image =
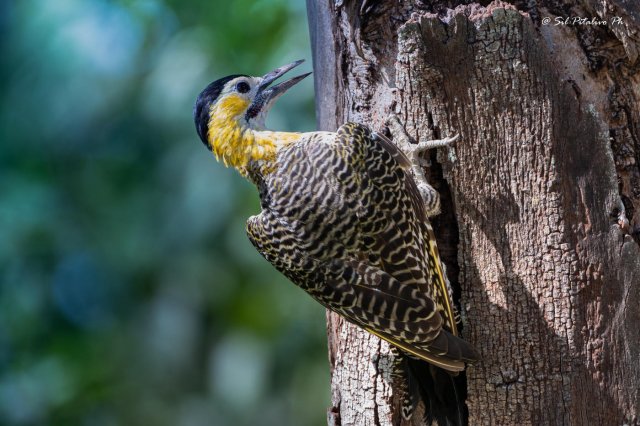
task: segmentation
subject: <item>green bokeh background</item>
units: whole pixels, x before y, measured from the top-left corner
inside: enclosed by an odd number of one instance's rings
[[[208,82],[233,72],[260,75],[291,60],[306,58],[300,72],[310,70],[310,50],[304,2],[297,0],[129,0],[19,0],[0,2],[0,100],[0,400],[0,425],[325,425],[329,386],[323,309],[281,276],[256,253],[244,234],[245,218],[260,211],[256,190],[233,170],[222,167],[199,142],[191,117],[194,98]],[[313,130],[313,82],[308,78],[279,101],[267,122],[275,129]]]

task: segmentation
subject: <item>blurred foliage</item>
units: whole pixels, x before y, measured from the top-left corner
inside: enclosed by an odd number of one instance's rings
[[[26,0],[0,2],[0,99],[0,425],[324,425],[329,393],[323,309],[280,275],[256,253],[244,234],[245,218],[259,211],[257,191],[234,171],[219,165],[199,141],[191,117],[194,98],[208,82],[233,72],[260,75],[279,65],[310,55],[304,2],[293,0],[120,0]],[[268,122],[273,129],[313,130],[312,82],[309,78],[280,100]]]

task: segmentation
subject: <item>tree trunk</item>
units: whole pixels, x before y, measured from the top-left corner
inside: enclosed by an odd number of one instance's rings
[[[316,84],[319,129],[333,130],[346,121],[358,121],[380,130],[388,113],[397,112],[412,138],[423,140],[461,134],[454,147],[432,153],[428,176],[442,197],[443,213],[434,220],[439,246],[463,316],[463,337],[473,343],[484,357],[480,363],[467,369],[468,424],[538,424],[605,425],[640,424],[640,131],[640,5],[623,0],[541,0],[459,5],[457,0],[403,2],[308,0]],[[331,425],[378,425],[403,424],[388,374],[389,350],[387,344],[329,313],[328,327],[333,399],[328,418]],[[593,23],[577,22],[573,17],[585,17]],[[414,416],[411,423],[418,424],[421,416]]]

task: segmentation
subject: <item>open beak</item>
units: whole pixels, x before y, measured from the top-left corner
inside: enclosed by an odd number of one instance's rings
[[[253,102],[248,109],[245,118],[250,119],[256,117],[262,110],[290,88],[306,77],[311,74],[311,72],[300,75],[284,81],[271,87],[270,84],[289,71],[304,62],[304,60],[299,60],[280,67],[264,75],[259,83],[258,90]]]

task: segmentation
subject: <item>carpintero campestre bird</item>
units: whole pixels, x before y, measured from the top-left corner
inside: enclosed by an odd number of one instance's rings
[[[247,220],[247,233],[254,246],[277,269],[324,306],[399,349],[398,365],[406,365],[409,379],[405,383],[404,416],[409,417],[419,394],[424,399],[428,420],[437,419],[441,425],[462,423],[464,406],[457,396],[451,376],[478,359],[478,354],[470,344],[458,337],[456,312],[428,217],[439,210],[439,195],[426,181],[417,160],[420,150],[449,144],[455,138],[411,144],[403,137],[398,119],[391,119],[389,125],[392,135],[400,141],[401,149],[384,136],[358,123],[346,123],[335,132],[310,132],[302,133],[271,131],[264,127],[268,111],[279,96],[309,74],[304,74],[274,85],[274,81],[303,61],[296,61],[259,77],[231,75],[211,83],[198,96],[194,109],[195,124],[201,140],[224,164],[234,167],[258,187],[262,211]]]

